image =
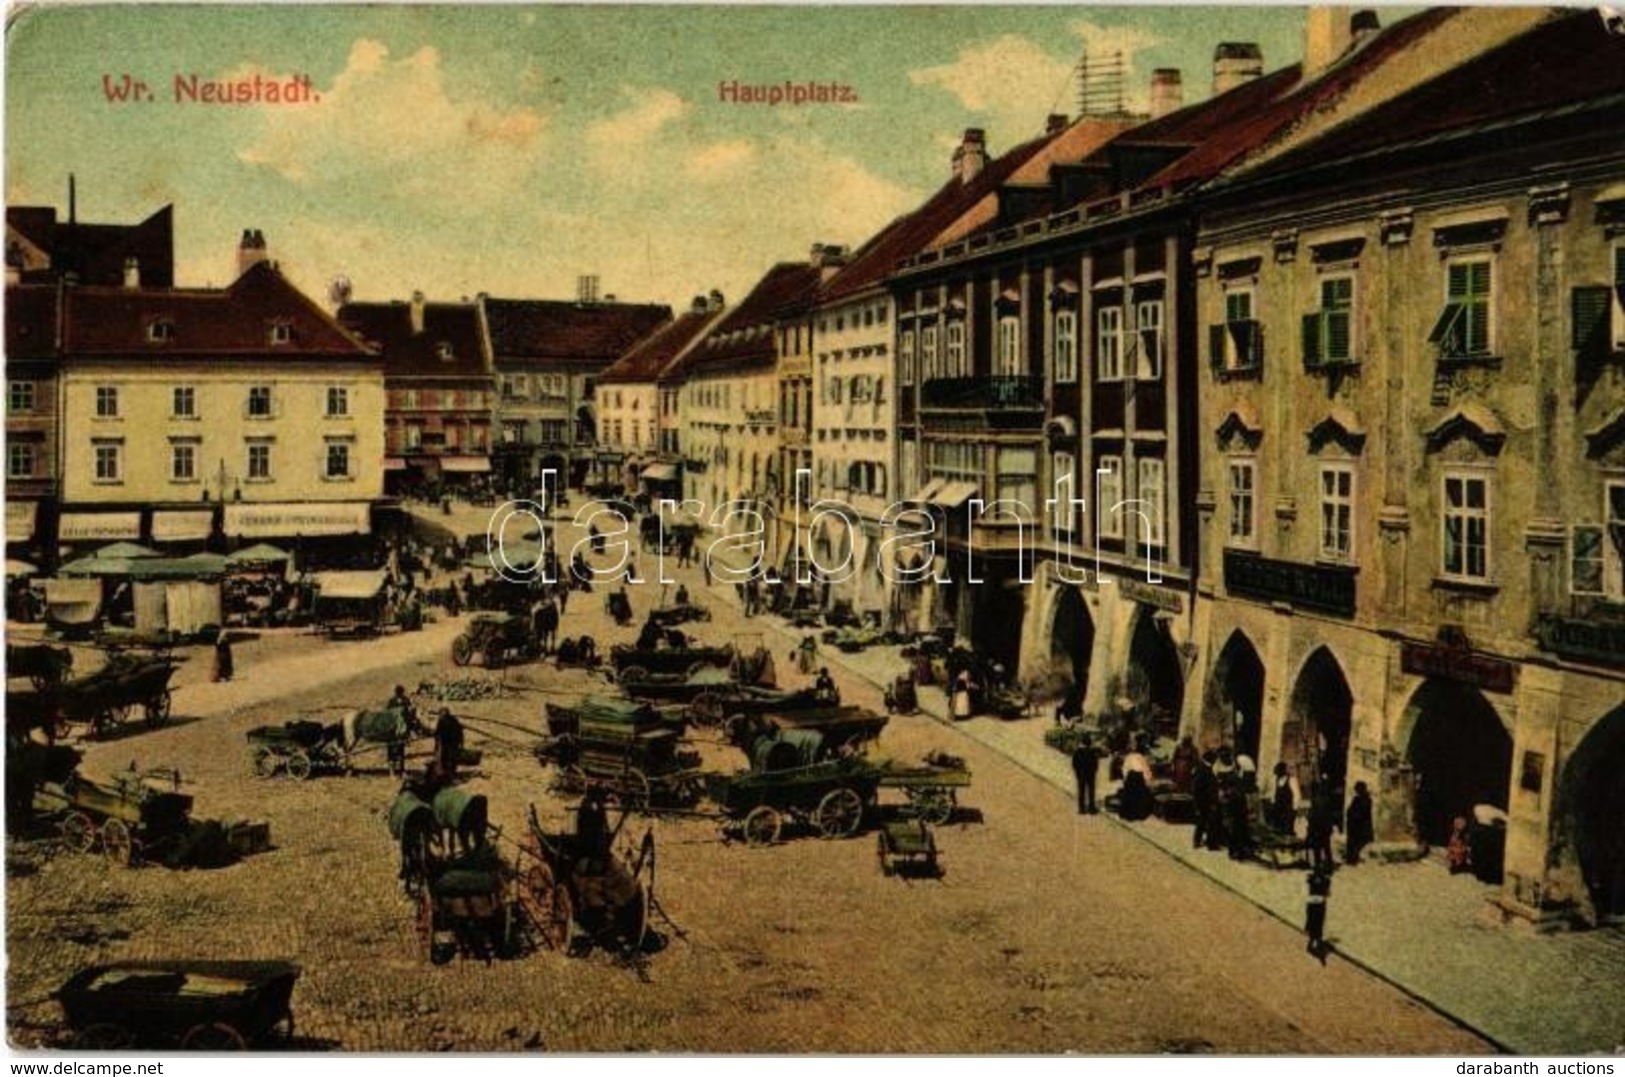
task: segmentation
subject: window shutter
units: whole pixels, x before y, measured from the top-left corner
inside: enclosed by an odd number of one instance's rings
[[[1306,369],[1317,369],[1323,362],[1320,346],[1321,312],[1312,312],[1303,315],[1301,324],[1303,356]]]
[[[1450,351],[1454,348],[1458,325],[1462,318],[1464,307],[1460,302],[1450,302],[1443,308],[1428,337],[1429,343],[1438,344],[1442,350]],[[1452,267],[1452,276],[1456,269],[1462,267]]]
[[[1464,298],[1470,294],[1470,271],[1474,266],[1466,263],[1458,263],[1448,266],[1448,298],[1452,301],[1457,301]]]
[[[1325,360],[1330,361],[1347,361],[1352,357],[1351,324],[1351,315],[1348,309],[1344,308],[1325,312],[1326,330],[1326,348]]]
[[[1574,595],[1599,595],[1604,594],[1603,528],[1595,525],[1576,525],[1571,528],[1571,560],[1570,589]]]
[[[1596,360],[1606,351],[1612,297],[1610,288],[1600,287],[1577,287],[1571,290],[1571,319],[1572,345],[1581,359]]]
[[[1486,300],[1481,299],[1471,304],[1467,309],[1466,327],[1467,335],[1465,351],[1476,354],[1480,354],[1489,352],[1490,338],[1489,329],[1490,307]]]
[[[1212,367],[1216,370],[1222,370],[1225,366],[1226,325],[1221,323],[1209,326],[1209,356]]]

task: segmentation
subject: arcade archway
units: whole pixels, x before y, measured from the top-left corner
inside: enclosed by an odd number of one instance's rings
[[[1060,586],[1055,603],[1050,638],[1050,656],[1053,667],[1059,672],[1070,676],[1073,694],[1080,700],[1087,694],[1091,656],[1094,644],[1095,628],[1091,615],[1077,588],[1069,586]]]
[[[1581,741],[1564,768],[1558,796],[1558,820],[1564,839],[1572,848],[1597,922],[1625,922],[1625,825],[1620,821],[1625,820],[1625,704],[1606,715]]]
[[[971,631],[974,648],[983,655],[996,661],[1012,672],[1018,669],[1021,629],[1024,616],[1024,589],[1016,580],[1004,580],[994,577],[971,586],[969,591],[974,603]]]
[[[1406,711],[1412,731],[1405,751],[1416,776],[1415,824],[1418,838],[1433,845],[1446,843],[1454,817],[1470,818],[1475,804],[1489,804],[1504,810],[1507,806],[1513,743],[1494,708],[1476,688],[1452,681],[1428,680],[1415,692]]]
[[[1346,783],[1353,703],[1352,693],[1341,665],[1327,647],[1321,647],[1314,651],[1301,669],[1291,697],[1287,716],[1283,726],[1280,758],[1293,768],[1301,787],[1306,791],[1324,774],[1331,789],[1338,794],[1336,803],[1342,803],[1341,793]]]
[[[1201,738],[1203,747],[1234,744],[1236,751],[1246,753],[1256,761],[1258,757],[1265,683],[1265,667],[1249,637],[1238,628],[1227,640],[1216,661],[1202,718]]]
[[[1142,604],[1135,616],[1130,642],[1124,693],[1136,706],[1149,709],[1150,726],[1160,734],[1176,734],[1183,701],[1184,684],[1183,667],[1168,629],[1167,614],[1159,615]]]

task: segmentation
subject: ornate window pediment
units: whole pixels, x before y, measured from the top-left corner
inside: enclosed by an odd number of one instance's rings
[[[1459,440],[1468,442],[1483,454],[1493,456],[1498,454],[1506,436],[1504,429],[1493,413],[1483,406],[1475,404],[1465,404],[1450,412],[1426,432],[1428,453],[1437,453]]]
[[[1230,409],[1215,431],[1220,452],[1230,452],[1243,449],[1256,450],[1263,438],[1263,429],[1253,408],[1246,403],[1238,403]]]
[[[1587,453],[1589,459],[1599,460],[1607,458],[1614,458],[1625,460],[1625,407],[1617,408],[1603,423],[1584,433],[1588,448]]]
[[[1345,408],[1336,407],[1307,431],[1308,448],[1311,454],[1319,454],[1329,445],[1336,445],[1354,457],[1361,453],[1367,435],[1352,412]]]

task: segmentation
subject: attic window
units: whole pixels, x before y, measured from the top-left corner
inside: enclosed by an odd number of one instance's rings
[[[269,326],[269,341],[271,345],[286,345],[292,342],[293,336],[291,323],[278,322]]]
[[[437,343],[436,348],[436,357],[441,361],[450,361],[454,359],[454,352],[451,342],[442,341]]]
[[[175,324],[171,319],[161,318],[149,322],[147,329],[147,341],[156,343],[173,341],[175,335]]]

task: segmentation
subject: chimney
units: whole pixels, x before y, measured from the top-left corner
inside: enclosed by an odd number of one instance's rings
[[[724,294],[719,290],[713,289],[709,294],[707,306],[709,311],[714,313],[719,312],[724,308]]]
[[[987,155],[984,128],[966,128],[964,133],[961,145],[954,151],[951,162],[952,171],[962,183],[968,184],[979,174],[987,162]]]
[[[695,314],[704,314],[709,312],[708,299],[702,295],[694,296],[691,305],[691,312]]]
[[[141,287],[139,261],[134,257],[128,257],[124,260],[123,273],[123,287],[128,290],[137,290]]]
[[[598,275],[580,275],[578,279],[578,303],[584,305],[596,304],[598,300],[599,280]]]
[[[1263,61],[1261,49],[1253,42],[1224,42],[1216,47],[1214,55],[1213,80],[1213,95],[1217,96],[1260,76],[1263,72]]]
[[[1045,132],[1046,136],[1053,136],[1058,135],[1065,131],[1069,125],[1069,117],[1065,114],[1049,114],[1046,119]]]
[[[237,259],[237,268],[239,278],[255,265],[268,260],[265,240],[262,232],[256,229],[245,229],[240,240]]]
[[[1308,8],[1305,26],[1305,47],[1303,71],[1305,77],[1313,76],[1329,68],[1345,53],[1352,42],[1350,8],[1343,6],[1312,6]]]
[[[424,331],[425,297],[423,291],[414,291],[411,298],[410,309],[410,323],[412,335],[421,335]]]
[[[70,173],[69,178],[69,196],[68,201],[69,219],[68,224],[76,224],[76,178],[74,174]]]
[[[1180,109],[1183,103],[1182,84],[1182,72],[1176,68],[1158,68],[1152,72],[1149,98],[1150,114],[1153,119],[1159,118]]]
[[[1366,39],[1380,30],[1381,26],[1379,16],[1375,10],[1363,9],[1355,12],[1350,21],[1350,28],[1354,46],[1358,45]]]

